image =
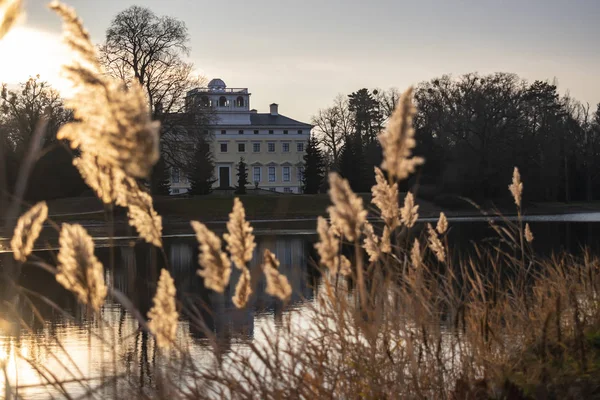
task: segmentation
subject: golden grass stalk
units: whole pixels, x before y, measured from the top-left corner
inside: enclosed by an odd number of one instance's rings
[[[534,236],[532,232],[528,223],[526,223],[524,233],[525,238],[528,243],[532,243],[534,239]]]
[[[199,243],[199,252],[198,263],[203,268],[197,271],[198,275],[204,278],[204,283],[206,287],[222,294],[229,283],[231,271],[231,263],[226,253],[221,251],[221,241],[218,236],[211,231],[202,223],[195,221],[190,222],[196,234],[196,237]]]
[[[419,216],[418,212],[419,206],[415,204],[414,197],[412,193],[408,192],[404,200],[404,205],[400,211],[402,223],[408,228],[413,227],[417,221]]]
[[[102,264],[94,254],[94,243],[91,237],[81,225],[77,224],[63,224],[60,234],[59,241],[58,265],[56,279],[62,286],[76,294],[78,298],[83,304],[87,304],[95,310],[99,310],[103,303],[107,293],[107,288],[104,281],[104,270]]]
[[[22,0],[0,0],[0,41],[16,23],[22,14]]]
[[[396,183],[390,185],[379,168],[375,167],[376,184],[372,188],[372,203],[380,209],[381,217],[384,221],[391,229],[395,229],[399,225],[398,188],[398,184]]]
[[[240,271],[245,268],[248,262],[252,259],[253,251],[256,245],[254,236],[252,233],[253,229],[245,218],[245,211],[242,202],[237,198],[235,198],[232,212],[229,215],[229,220],[227,224],[228,233],[224,234],[224,238],[227,243],[227,249],[233,262]]]
[[[442,235],[447,231],[448,227],[448,222],[446,217],[444,213],[440,211],[440,214],[436,229],[439,234]]]
[[[153,299],[153,306],[148,313],[148,327],[151,333],[155,336],[157,344],[159,348],[168,349],[174,341],[176,337],[177,326],[179,314],[177,313],[175,296],[176,292],[174,281],[169,273],[166,269],[162,269],[157,288],[156,293]]]
[[[522,196],[523,186],[518,168],[515,166],[513,173],[512,182],[510,186],[509,184],[509,189],[517,206],[521,207]]]
[[[421,251],[420,247],[420,243],[418,239],[415,239],[414,243],[412,247],[410,255],[412,264],[415,268],[419,267],[422,261]]]
[[[339,271],[343,275],[349,275],[351,272],[351,263],[344,255],[340,256],[340,241],[336,227],[330,225],[325,218],[319,216],[317,222],[317,232],[319,236],[319,241],[315,244],[315,248],[319,256],[321,265],[325,266],[329,271],[332,276],[336,275]]]
[[[44,221],[47,219],[48,212],[48,208],[45,202],[39,202],[20,217],[15,228],[11,243],[11,247],[14,257],[17,261],[24,262],[31,253],[33,249],[34,244],[42,230]]]
[[[262,268],[266,278],[266,283],[267,283],[265,292],[270,295],[278,298],[283,301],[288,301],[290,298],[292,293],[292,289],[286,276],[280,273],[278,270],[280,264],[275,255],[270,250],[266,249],[264,253]]]
[[[367,253],[369,257],[369,262],[374,262],[378,260],[380,251],[379,238],[375,233],[372,225],[368,222],[366,222],[363,229],[364,235],[363,247]]]
[[[236,286],[236,290],[233,298],[232,299],[234,305],[238,308],[244,308],[246,305],[252,293],[250,272],[247,268],[243,268],[240,278]]]
[[[329,178],[330,189],[329,192],[330,198],[333,204],[328,209],[332,225],[339,227],[343,234],[349,241],[353,241],[359,238],[363,224],[366,222],[367,212],[363,207],[363,200],[354,193],[353,193],[347,180],[343,179],[336,173],[330,173]]]
[[[391,253],[392,248],[391,245],[391,229],[386,225],[383,230],[383,233],[381,238],[380,249],[382,253]]]
[[[406,178],[415,171],[416,167],[424,163],[424,159],[420,157],[411,157],[412,151],[416,144],[414,137],[415,132],[412,123],[416,110],[412,102],[412,97],[413,89],[409,88],[401,96],[397,106],[394,111],[384,131],[379,137],[383,152],[383,159],[382,168],[388,172],[391,178],[402,180]]]
[[[436,256],[437,259],[441,262],[445,262],[445,250],[443,245],[439,238],[437,233],[429,223],[427,224],[428,236],[428,243],[430,248]]]

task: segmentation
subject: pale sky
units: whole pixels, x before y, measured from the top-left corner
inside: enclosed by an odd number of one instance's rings
[[[230,87],[248,87],[252,94],[250,106],[266,113],[271,102],[278,102],[281,114],[307,122],[318,109],[329,106],[338,93],[348,94],[363,87],[372,88],[405,87],[444,74],[514,72],[529,80],[557,78],[561,92],[569,91],[572,96],[595,107],[600,100],[600,0],[594,0],[286,0],[221,0],[209,1],[187,0],[72,0],[66,3],[75,7],[96,43],[100,43],[111,20],[118,12],[134,4],[150,8],[158,15],[168,15],[183,20],[189,29],[191,50],[190,59],[206,78],[220,77]],[[60,87],[57,76],[64,51],[54,43],[60,32],[60,20],[44,7],[49,2],[40,0],[26,0],[27,17],[24,24],[0,43],[0,81],[19,82],[36,73]]]

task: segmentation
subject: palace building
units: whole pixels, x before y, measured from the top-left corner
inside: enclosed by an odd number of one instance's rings
[[[250,94],[247,88],[228,88],[222,79],[212,79],[206,88],[197,88],[187,93],[186,102],[188,109],[194,106],[212,107],[215,113],[215,123],[210,127],[213,135],[212,148],[215,164],[215,188],[228,189],[237,186],[237,166],[242,156],[247,165],[249,188],[257,187],[266,190],[289,193],[302,193],[303,155],[313,126],[279,114],[278,104],[271,104],[269,113],[260,113],[250,107]],[[186,179],[172,179],[171,187],[172,193],[185,193],[189,187]]]

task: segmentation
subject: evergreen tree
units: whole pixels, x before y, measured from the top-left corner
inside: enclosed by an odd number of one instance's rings
[[[169,171],[164,161],[163,157],[160,157],[158,161],[154,166],[152,172],[150,183],[151,193],[154,195],[170,195],[170,182]]]
[[[238,178],[238,184],[235,193],[241,195],[246,194],[246,186],[248,183],[248,177],[247,166],[245,162],[243,157],[241,157],[238,166],[237,170],[238,170],[237,174]]]
[[[194,164],[190,178],[191,187],[190,190],[190,194],[195,195],[206,195],[212,192],[212,186],[216,179],[214,179],[214,172],[215,168],[213,156],[209,144],[204,140],[202,140],[197,144],[194,156]]]
[[[353,114],[354,128],[354,134],[360,137],[360,138],[365,145],[375,142],[382,126],[383,118],[380,110],[379,103],[368,89],[364,88],[349,95],[349,111]]]
[[[348,137],[342,149],[340,156],[338,169],[341,176],[348,180],[351,187],[354,192],[366,192],[370,191],[370,184],[371,180],[368,176],[369,171],[367,171],[368,167],[365,162],[365,151],[360,137],[354,135]],[[373,170],[371,166],[370,174],[373,175]]]
[[[314,194],[318,193],[322,185],[324,178],[324,157],[322,151],[318,146],[318,142],[315,136],[311,136],[307,144],[304,156],[303,155],[304,163],[304,172],[302,180],[303,186],[303,193],[308,194]]]

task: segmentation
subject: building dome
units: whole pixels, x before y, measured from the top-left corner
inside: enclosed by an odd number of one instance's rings
[[[215,91],[224,90],[226,87],[226,85],[224,81],[219,78],[214,78],[216,79],[212,79],[208,84],[208,88]]]

